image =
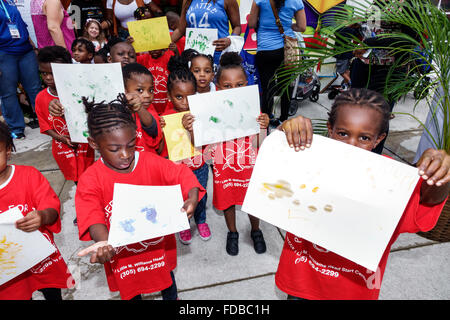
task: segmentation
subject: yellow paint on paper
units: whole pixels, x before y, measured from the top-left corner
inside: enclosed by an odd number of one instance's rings
[[[5,274],[10,274],[12,270],[17,267],[16,262],[16,257],[18,253],[22,250],[22,246],[16,243],[8,241],[4,235],[0,240],[0,275]]]
[[[162,17],[159,17],[142,20],[128,22],[127,24],[130,35],[134,40],[132,44],[136,52],[142,52],[154,50],[164,49],[168,48],[171,41],[170,34],[166,16]]]
[[[168,150],[169,159],[173,161],[178,161],[196,156],[203,154],[199,150],[192,145],[189,134],[182,124],[182,117],[186,114],[190,112],[188,111],[169,115],[163,116],[166,124],[163,130]]]

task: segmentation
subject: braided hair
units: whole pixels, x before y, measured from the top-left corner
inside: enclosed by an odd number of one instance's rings
[[[15,151],[16,150],[10,130],[8,126],[5,122],[1,121],[0,122],[0,142],[4,142],[5,144],[6,150],[10,149],[13,151]]]
[[[91,138],[94,138],[101,134],[114,130],[118,128],[129,127],[136,129],[136,123],[127,100],[124,94],[119,94],[116,99],[108,103],[104,101],[97,103],[94,101],[88,101],[87,97],[82,97],[82,101],[85,106],[86,113],[88,114],[87,121],[89,133]]]
[[[336,121],[339,107],[345,105],[356,105],[362,107],[368,107],[380,112],[382,116],[382,120],[380,126],[380,134],[385,133],[388,131],[391,112],[390,106],[389,105],[381,94],[375,91],[369,89],[361,88],[353,88],[347,91],[344,91],[336,97],[334,102],[328,115],[329,117],[328,121],[332,127]]]
[[[220,58],[219,67],[217,72],[216,75],[216,82],[218,82],[222,74],[222,71],[225,70],[236,68],[241,69],[247,79],[247,75],[243,66],[242,65],[242,59],[240,55],[236,52],[225,52]]]
[[[187,61],[185,58],[177,56],[172,56],[169,61],[167,67],[169,74],[167,82],[167,91],[170,92],[173,87],[175,82],[191,82],[193,86],[195,91],[197,91],[197,84],[196,79],[192,72],[189,70]]]

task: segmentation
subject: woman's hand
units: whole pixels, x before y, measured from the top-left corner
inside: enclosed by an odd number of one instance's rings
[[[448,183],[450,180],[450,155],[445,152],[445,150],[436,150],[430,148],[425,151],[422,155],[417,164],[418,169],[421,176],[423,180],[425,180],[428,185],[434,185],[438,187]]]
[[[283,122],[279,128],[281,130],[285,133],[286,137],[288,143],[291,148],[295,148],[295,151],[304,150],[305,148],[309,148],[312,142],[313,134],[313,130],[311,120],[307,118],[300,116],[296,117]]]

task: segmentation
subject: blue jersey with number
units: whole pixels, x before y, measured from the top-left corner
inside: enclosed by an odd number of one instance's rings
[[[229,36],[229,20],[224,7],[224,0],[215,0],[215,4],[213,0],[193,0],[190,5],[186,13],[186,17],[187,27],[192,28],[210,28],[218,30],[218,38],[223,38]],[[214,57],[215,64],[218,64],[220,53],[216,51]]]

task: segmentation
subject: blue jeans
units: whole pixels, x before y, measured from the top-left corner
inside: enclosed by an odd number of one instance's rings
[[[205,223],[206,219],[206,210],[207,194],[205,193],[204,197],[201,199],[196,208],[194,215],[194,219],[197,225],[203,223]],[[207,164],[205,163],[203,166],[198,169],[193,171],[202,187],[206,190],[207,186],[209,169]]]
[[[18,100],[17,93],[18,82],[22,84],[29,98],[34,112],[35,108],[35,102],[36,96],[41,89],[41,83],[39,75],[38,65],[36,55],[33,50],[21,55],[11,55],[4,52],[0,51],[0,93],[2,114],[12,133],[24,133],[25,123],[23,113]]]

